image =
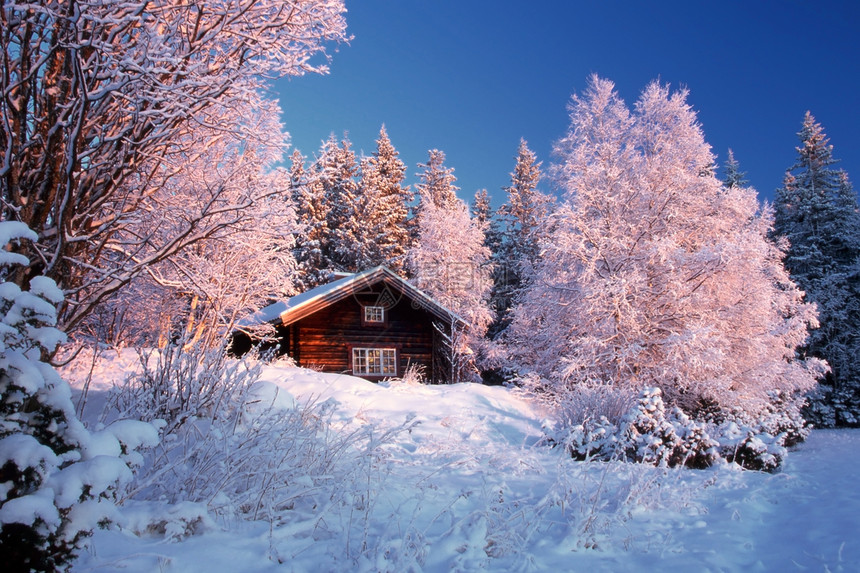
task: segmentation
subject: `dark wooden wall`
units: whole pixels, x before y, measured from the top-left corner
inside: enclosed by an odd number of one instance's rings
[[[292,325],[284,336],[282,345],[301,366],[321,369],[325,372],[341,372],[351,374],[351,347],[392,347],[397,349],[398,361],[398,376],[402,375],[409,364],[423,365],[428,379],[432,373],[433,347],[433,316],[425,310],[414,308],[410,298],[393,293],[396,302],[386,309],[386,323],[381,325],[362,325],[362,306],[379,304],[380,292],[369,291],[347,297]]]

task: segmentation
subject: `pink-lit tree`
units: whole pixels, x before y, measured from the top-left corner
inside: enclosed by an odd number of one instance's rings
[[[769,391],[780,390],[789,394],[814,387],[819,362],[797,360],[794,349],[805,341],[807,325],[816,325],[815,308],[805,303],[781,264],[782,254],[767,238],[772,215],[760,211],[754,190],[742,187],[725,187],[712,173],[714,158],[686,98],[686,91],[670,92],[668,87],[653,82],[643,91],[632,112],[618,96],[611,81],[594,77],[584,95],[572,97],[570,130],[555,148],[560,160],[554,172],[564,191],[564,200],[553,221],[555,228],[543,245],[542,258],[518,307],[507,339],[519,368],[541,375],[550,391],[560,391],[578,385],[608,384],[621,388],[659,387],[668,401],[694,412],[704,403],[754,410],[767,402]]]

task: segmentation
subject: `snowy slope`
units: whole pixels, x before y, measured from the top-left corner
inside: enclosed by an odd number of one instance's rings
[[[283,404],[334,401],[333,425],[339,432],[371,425],[380,432],[408,424],[385,445],[386,459],[367,475],[364,493],[347,506],[325,507],[326,514],[309,528],[306,514],[285,512],[278,523],[215,518],[198,533],[171,543],[161,532],[135,536],[130,529],[96,532],[92,549],[80,557],[74,568],[80,571],[392,571],[575,571],[668,570],[691,571],[860,571],[860,493],[855,482],[860,472],[860,431],[814,431],[810,439],[790,455],[782,473],[770,475],[723,466],[704,471],[664,470],[630,464],[578,463],[540,443],[543,413],[509,389],[476,385],[420,386],[394,382],[375,385],[361,379],[270,365],[256,388],[257,396]],[[96,367],[89,394],[89,405],[99,404],[101,393],[135,363],[127,354]],[[130,522],[148,512],[167,510],[133,501],[126,509]],[[73,366],[63,373],[79,387],[86,368]],[[180,506],[172,511],[200,511]]]

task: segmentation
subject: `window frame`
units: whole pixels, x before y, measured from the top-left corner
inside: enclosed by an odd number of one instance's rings
[[[350,348],[350,371],[354,376],[378,378],[380,379],[399,376],[399,357],[400,349],[395,346],[355,346]],[[378,357],[374,358],[379,366],[379,371],[370,371],[369,367],[371,363],[369,353],[378,352]],[[364,370],[360,371],[356,369],[357,364],[357,353],[364,352]],[[394,354],[389,364],[393,367],[393,372],[385,372],[386,361],[385,356],[386,351]]]
[[[381,327],[387,326],[388,320],[388,312],[386,307],[378,305],[361,305],[361,322],[362,326]],[[372,309],[379,309],[382,320],[368,320],[368,311]]]

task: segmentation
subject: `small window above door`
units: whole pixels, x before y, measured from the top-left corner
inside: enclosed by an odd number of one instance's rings
[[[381,306],[364,306],[363,309],[362,323],[369,325],[383,325],[386,321],[385,312],[385,308]]]

